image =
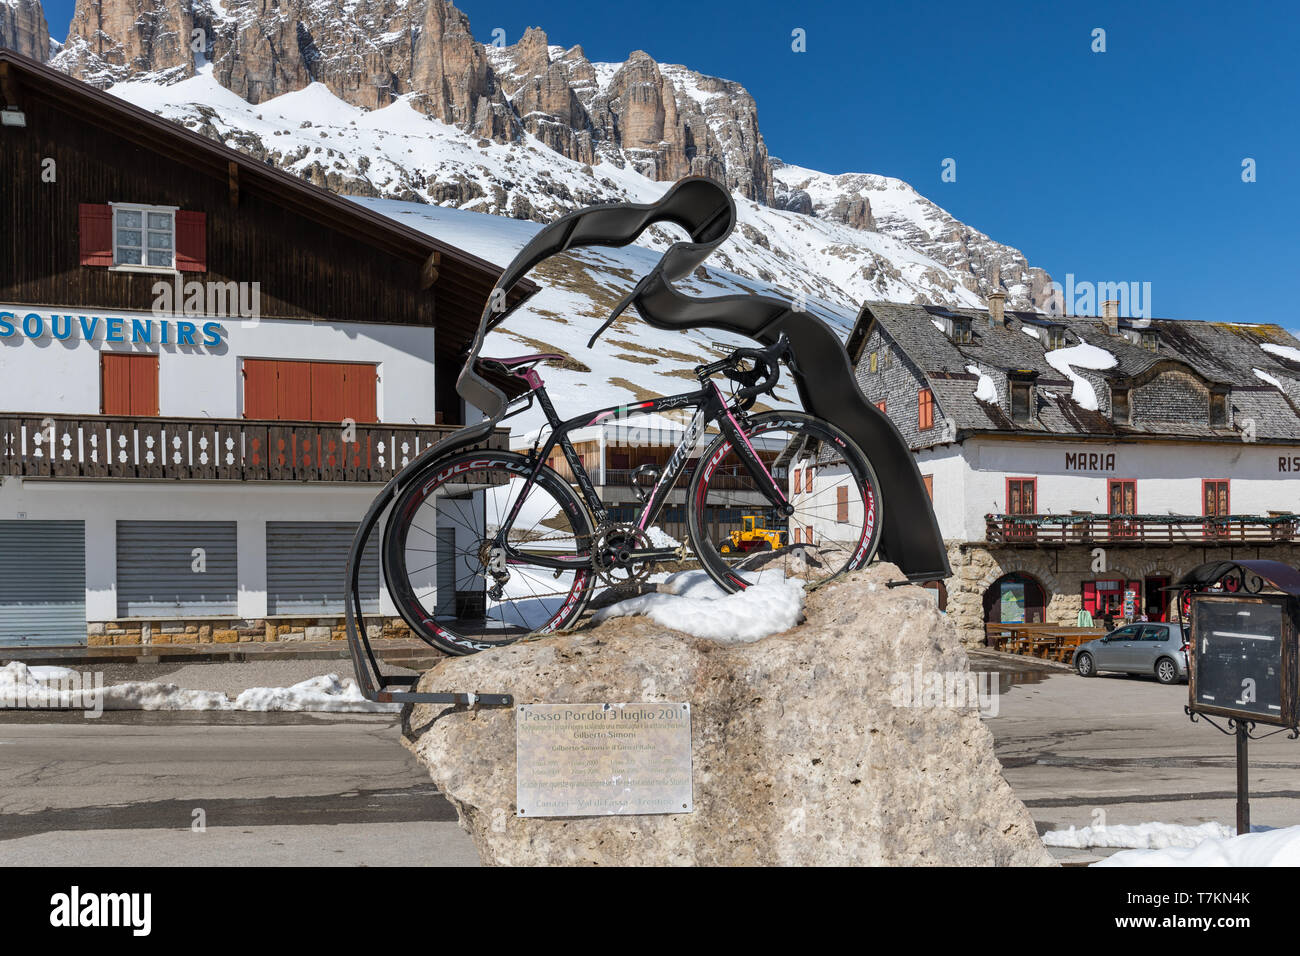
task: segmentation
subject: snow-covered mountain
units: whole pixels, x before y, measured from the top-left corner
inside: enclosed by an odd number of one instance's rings
[[[846,331],[861,302],[869,299],[979,307],[993,290],[1006,291],[1010,308],[1033,308],[1046,302],[1050,278],[1019,253],[962,223],[900,180],[872,174],[829,175],[770,158],[759,128],[757,106],[743,86],[633,52],[624,63],[591,62],[580,47],[556,47],[535,27],[511,45],[486,46],[474,40],[465,14],[443,0],[79,0],[66,42],[43,49],[31,37],[45,30],[39,0],[0,0],[0,40],[143,107],[332,190],[358,198],[504,265],[535,226],[585,204],[616,201],[652,201],[680,176],[703,173],[726,183],[737,200],[740,221],[731,238],[712,258],[697,293],[756,290],[804,299]],[[580,348],[591,329],[676,235],[656,226],[631,250],[584,254],[571,269],[542,270],[546,290],[510,325],[517,345],[545,346],[610,365],[574,387],[596,388],[614,402],[639,392],[681,388],[690,366],[714,354],[705,336],[664,335],[627,319],[608,334],[610,360]]]
[[[1011,308],[1045,304],[1049,278],[1016,251],[963,224],[898,180],[867,174],[826,175],[770,158],[758,124],[758,106],[743,86],[633,52],[623,63],[590,62],[581,47],[554,47],[541,29],[531,28],[512,45],[485,45],[474,40],[467,16],[442,0],[78,0],[67,40],[50,61],[70,73],[341,193],[419,201],[542,222],[590,202],[643,199],[686,174],[706,174],[726,183],[745,204],[741,227],[722,264],[737,274],[837,302],[850,311],[865,297],[975,305],[994,289],[1006,290]],[[0,0],[10,7],[39,12],[39,0]]]

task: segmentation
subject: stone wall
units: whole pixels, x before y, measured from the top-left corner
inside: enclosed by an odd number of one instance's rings
[[[87,642],[89,646],[137,645],[189,645],[346,640],[347,635],[343,616],[309,618],[148,620],[136,619],[89,623]],[[391,617],[366,618],[367,634],[371,640],[397,639],[414,637],[409,627],[401,618]]]
[[[1042,584],[1047,598],[1046,623],[1074,625],[1081,606],[1082,583],[1108,577],[1142,581],[1147,575],[1170,576],[1171,582],[1206,561],[1261,558],[1300,567],[1300,544],[1283,544],[1261,547],[1225,547],[1179,546],[1163,548],[1113,547],[1102,549],[1106,570],[1093,571],[1095,558],[1092,547],[1082,546],[1055,549],[1011,547],[990,547],[984,544],[949,541],[947,545],[953,576],[948,579],[947,613],[959,629],[964,644],[981,644],[984,639],[983,597],[987,589],[1004,574],[1019,571],[1033,576]]]

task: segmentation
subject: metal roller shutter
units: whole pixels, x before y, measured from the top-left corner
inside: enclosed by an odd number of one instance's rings
[[[340,615],[344,613],[346,569],[348,554],[357,526],[351,522],[267,522],[267,572],[268,614]],[[360,576],[363,612],[370,614],[378,614],[380,585],[379,535],[372,536],[364,553]]]
[[[85,534],[83,521],[52,521],[0,520],[0,646],[65,645],[85,645],[87,635],[85,605]]]
[[[117,526],[117,577],[118,613],[120,617],[234,616],[237,612],[236,522],[136,521],[118,521]],[[204,550],[205,571],[195,571],[195,548]]]

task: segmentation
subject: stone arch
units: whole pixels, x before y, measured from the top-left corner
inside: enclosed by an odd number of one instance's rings
[[[1061,590],[1060,582],[1054,574],[1046,568],[1046,562],[1029,561],[1017,554],[1004,557],[993,554],[994,566],[981,577],[976,586],[979,593],[984,593],[993,582],[1009,573],[1018,572],[1037,578],[1050,594]]]
[[[1052,595],[1041,579],[1031,572],[1019,570],[1010,570],[995,578],[982,592],[983,618],[985,622],[1004,623],[1002,615],[1004,584],[1018,584],[1023,598],[1022,615],[1024,623],[1045,623],[1047,611]]]

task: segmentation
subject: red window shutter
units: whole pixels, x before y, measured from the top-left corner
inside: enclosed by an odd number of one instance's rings
[[[933,500],[933,475],[923,475],[922,478],[928,497]]]
[[[307,417],[314,421],[340,423],[346,417],[344,395],[344,366],[336,363],[321,363],[317,362],[310,365],[310,411]]]
[[[849,520],[848,507],[848,488],[842,484],[837,487],[837,522],[846,522]]]
[[[158,357],[154,355],[103,353],[101,357],[101,405],[103,414],[110,415],[155,417],[159,412]]]
[[[344,375],[343,408],[344,417],[351,418],[359,423],[377,423],[377,366],[365,364],[348,364],[343,366]]]
[[[78,208],[79,214],[79,240],[80,264],[84,266],[113,266],[112,229],[112,210],[108,204],[80,204]]]
[[[206,251],[206,214],[202,212],[188,211],[177,211],[175,215],[176,268],[180,271],[201,272],[207,271]]]
[[[101,355],[101,405],[102,415],[128,415],[130,402],[130,374],[129,367],[123,356],[105,353]]]
[[[244,417],[249,419],[268,420],[279,420],[277,393],[277,362],[265,360],[246,359],[243,364],[244,386]]]
[[[156,417],[159,413],[159,374],[158,357],[153,355],[137,355],[131,357],[131,399],[133,415]]]
[[[918,394],[918,430],[926,430],[934,426],[934,405],[932,392],[928,389],[919,389]]]
[[[1082,607],[1091,614],[1095,614],[1098,610],[1096,586],[1094,582],[1083,582],[1082,587]]]
[[[312,363],[300,361],[284,361],[275,363],[277,367],[276,394],[279,420],[308,421],[312,419]]]

